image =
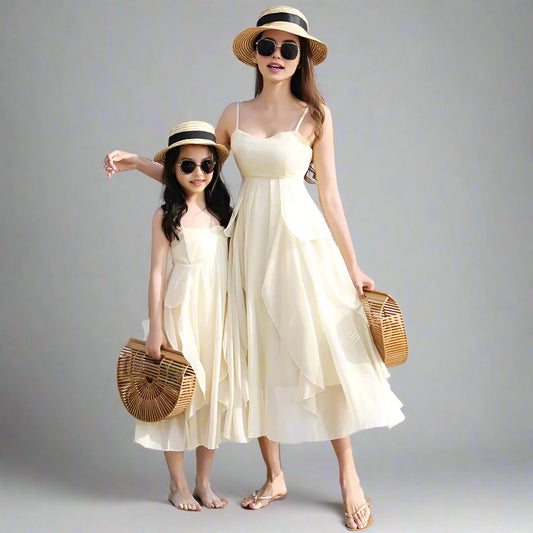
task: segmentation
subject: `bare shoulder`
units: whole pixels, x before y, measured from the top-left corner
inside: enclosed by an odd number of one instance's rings
[[[158,207],[154,213],[153,219],[153,223],[161,223],[162,220],[164,215],[164,211],[163,211],[162,207]]]
[[[323,104],[322,104],[321,108],[324,114],[325,119],[325,123],[327,121],[331,122],[332,120],[332,114],[330,109],[325,103]]]
[[[332,123],[331,112],[326,104],[320,104],[320,110],[324,116],[324,121],[322,125],[322,134],[320,138],[316,138],[315,131],[316,124],[311,112],[307,113],[299,129],[300,132],[310,146],[314,148],[324,138],[324,134],[332,130]],[[309,105],[302,101],[304,107],[307,107],[309,111]]]
[[[216,128],[216,138],[218,142],[224,145],[230,150],[231,144],[231,135],[236,127],[236,117],[237,103],[233,102],[226,106],[221,115]]]
[[[236,110],[237,102],[232,102],[226,106],[221,115],[220,120],[221,120],[236,113]]]
[[[323,132],[323,137],[327,138],[328,136],[332,135],[333,131],[333,123],[332,114],[330,108],[326,104],[322,104],[322,112],[324,113]]]

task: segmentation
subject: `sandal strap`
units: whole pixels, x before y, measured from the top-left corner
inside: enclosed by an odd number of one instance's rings
[[[253,495],[254,499],[254,502],[256,502],[259,500],[270,500],[274,498],[275,496],[276,495],[270,496],[259,496],[257,495],[257,491],[254,491]]]
[[[345,512],[345,517],[354,520],[357,516],[358,518],[360,514],[365,508],[369,507],[369,506],[368,502],[366,502],[362,505],[353,513],[352,514]]]

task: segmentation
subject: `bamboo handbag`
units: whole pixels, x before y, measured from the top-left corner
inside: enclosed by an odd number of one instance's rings
[[[389,294],[364,289],[365,298],[361,300],[370,328],[374,342],[386,366],[389,367],[403,364],[407,360],[408,352],[408,346],[403,317],[400,309],[396,301]]]
[[[145,353],[145,342],[131,337],[128,342],[122,349],[118,358],[117,371],[117,382],[119,394],[127,411],[138,420],[149,422],[156,422],[174,417],[185,411],[190,404],[196,383],[196,377],[192,368],[183,355],[177,351],[166,349],[161,350],[162,360],[155,360]]]

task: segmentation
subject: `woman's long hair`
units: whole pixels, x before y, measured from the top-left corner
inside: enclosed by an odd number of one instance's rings
[[[175,167],[180,154],[180,146],[169,150],[166,154],[163,171],[163,183],[164,187],[163,196],[164,203],[162,207],[163,211],[162,228],[169,242],[175,238],[179,240],[178,230],[181,224],[181,219],[188,209],[187,208],[185,191],[177,180]],[[212,179],[205,189],[205,198],[207,209],[220,223],[223,227],[227,226],[231,216],[230,195],[221,175],[220,164],[214,147],[207,145],[216,163]]]
[[[294,96],[308,104],[311,117],[314,122],[314,131],[316,138],[320,138],[325,117],[323,106],[325,102],[317,87],[314,72],[314,67],[310,50],[309,41],[305,38],[300,37],[300,63],[291,79],[291,91]],[[261,92],[263,88],[263,77],[257,65],[256,66],[255,97],[257,97]],[[261,37],[261,32],[254,42],[254,48],[256,43]]]

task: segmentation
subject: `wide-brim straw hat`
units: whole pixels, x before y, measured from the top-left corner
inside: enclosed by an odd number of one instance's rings
[[[309,34],[309,25],[307,20],[303,13],[294,8],[286,6],[275,6],[262,11],[255,27],[248,28],[239,33],[235,38],[233,42],[233,50],[238,59],[248,65],[255,66],[254,56],[255,56],[254,42],[258,35],[264,31],[270,29],[284,31],[309,40],[312,59],[314,64],[317,65],[325,60],[327,55],[327,45]]]
[[[168,146],[157,153],[154,157],[154,161],[164,164],[166,153],[171,149],[179,146],[188,145],[199,145],[214,146],[216,150],[219,163],[221,164],[226,160],[229,155],[229,151],[224,145],[216,143],[215,130],[213,126],[207,122],[197,121],[187,121],[174,126],[170,131],[169,135]]]

